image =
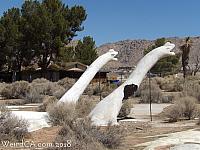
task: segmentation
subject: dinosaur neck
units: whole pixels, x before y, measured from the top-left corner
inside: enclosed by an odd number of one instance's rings
[[[107,62],[111,60],[111,56],[110,58],[107,54],[104,54],[97,58],[86,70],[78,80],[63,96],[59,101],[60,102],[74,102],[76,103],[84,91],[96,74]]]
[[[135,69],[130,75],[128,79],[124,82],[123,86],[133,84],[137,85],[139,87],[142,81],[145,77],[145,76],[150,69],[155,65],[158,60],[165,56],[165,55],[161,53],[158,51],[151,51],[151,52],[144,56],[138,63]]]

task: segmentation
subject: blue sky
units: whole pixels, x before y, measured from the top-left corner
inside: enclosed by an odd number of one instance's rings
[[[78,33],[78,37],[75,38],[78,39],[88,35],[92,36],[96,42],[97,46],[102,44],[128,39],[155,39],[161,37],[175,37],[196,36],[200,35],[200,0],[64,0],[62,1],[70,6],[77,5],[83,5],[86,10],[88,15],[86,20],[83,24],[85,28],[84,31]],[[6,9],[13,7],[20,7],[24,0],[1,0],[0,7],[0,14],[1,16]]]

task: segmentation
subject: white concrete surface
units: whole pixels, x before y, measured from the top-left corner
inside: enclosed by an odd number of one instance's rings
[[[177,145],[173,147],[170,148],[170,150],[200,150],[200,144],[180,144],[182,145]]]
[[[130,116],[137,119],[143,119],[147,117],[149,118],[150,112],[150,105],[148,104],[134,104],[129,116]],[[152,107],[152,115],[157,115],[162,112],[164,108],[171,105],[172,104],[154,104],[153,102]]]
[[[13,114],[18,117],[18,118],[27,120],[28,124],[29,124],[28,131],[30,132],[38,130],[45,127],[50,127],[50,125],[48,123],[47,115],[49,115],[45,112],[41,112],[25,111],[12,111]]]
[[[185,148],[189,146],[186,144],[187,143],[191,143],[195,149],[197,146],[198,148],[200,147],[196,145],[199,144],[200,144],[200,131],[192,130],[186,130],[188,131],[184,131],[173,133],[163,135],[167,137],[158,138],[158,139],[153,141],[140,144],[136,145],[136,147],[141,146],[146,146],[144,150],[153,150],[157,147],[162,146],[173,145],[177,145],[177,149],[174,150],[179,150],[180,147],[184,147],[185,145]],[[191,150],[193,150],[192,148]]]

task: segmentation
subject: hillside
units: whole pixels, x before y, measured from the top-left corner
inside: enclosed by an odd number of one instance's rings
[[[118,62],[110,62],[103,68],[108,69],[115,69],[122,66],[135,66],[139,60],[143,57],[143,52],[146,48],[154,43],[154,40],[123,40],[125,41],[121,41],[113,43],[104,44],[97,48],[98,54],[100,55],[112,48],[117,51],[119,52],[118,57]],[[198,56],[200,57],[200,37],[191,37],[192,44],[190,56],[190,63],[193,63],[195,60],[197,55]],[[167,38],[167,39],[176,45],[175,49],[176,53],[178,51],[180,51],[179,48],[180,45],[184,44],[185,40],[184,38],[172,37],[174,38]]]

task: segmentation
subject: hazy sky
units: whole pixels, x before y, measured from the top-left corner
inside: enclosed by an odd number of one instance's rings
[[[83,24],[85,28],[82,32],[78,33],[78,37],[75,39],[88,35],[92,36],[96,42],[98,46],[102,44],[121,40],[130,39],[155,39],[161,37],[172,37],[177,36],[181,37],[186,36],[196,36],[200,35],[200,0],[63,0],[63,2],[71,6],[76,5],[83,5],[86,10],[88,15],[86,20]],[[20,7],[24,0],[0,0],[0,14],[1,16],[6,9],[13,7]]]

